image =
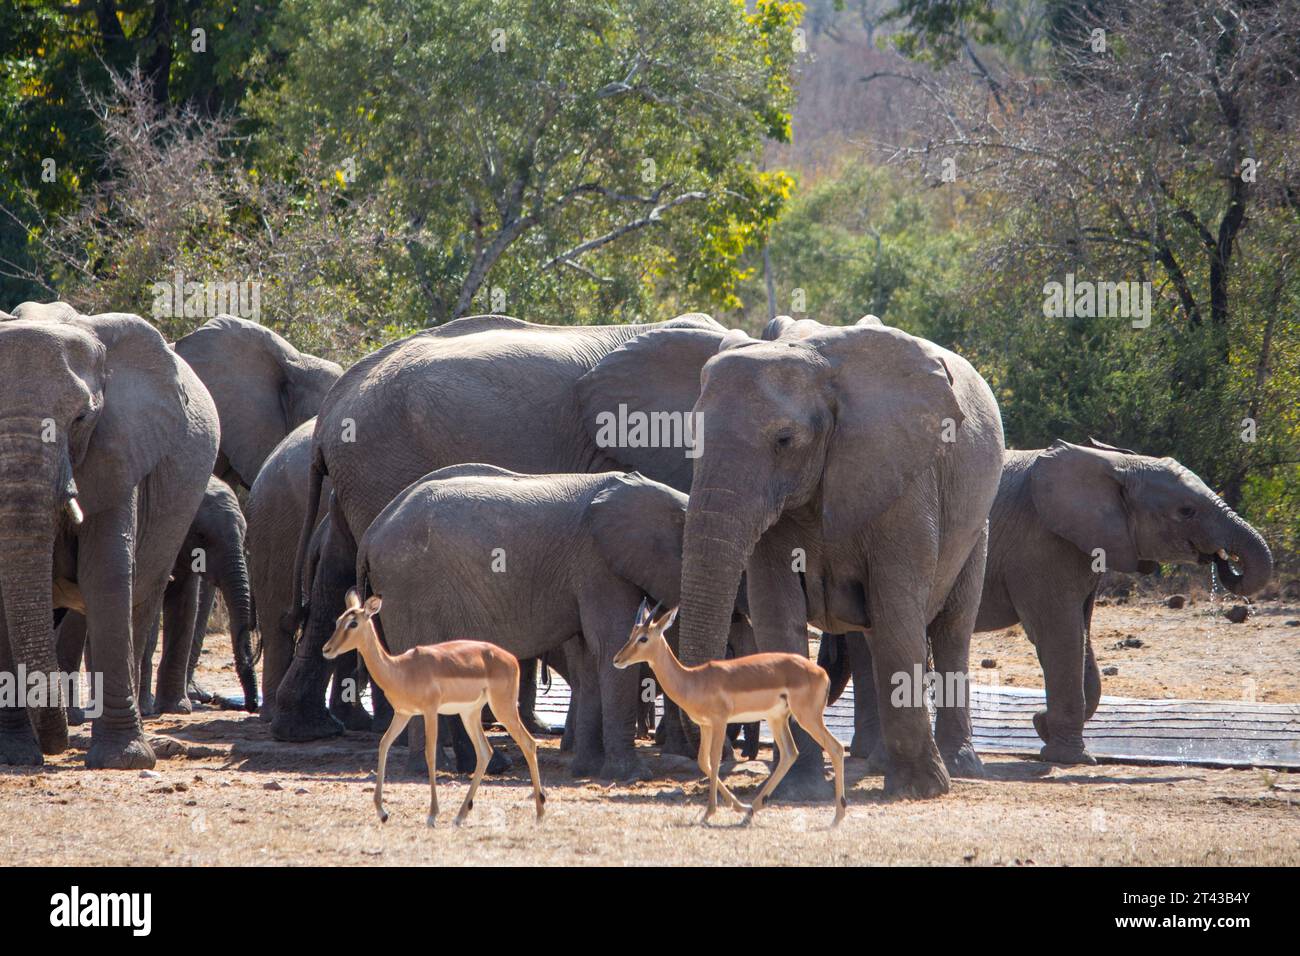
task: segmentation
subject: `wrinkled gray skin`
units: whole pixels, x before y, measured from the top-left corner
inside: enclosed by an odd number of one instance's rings
[[[676,605],[686,495],[634,473],[524,475],[476,463],[440,469],[404,490],[372,521],[359,546],[356,575],[364,593],[383,596],[383,637],[392,653],[458,638],[492,641],[520,658],[538,657],[581,633],[586,649],[568,664],[582,675],[573,775],[628,780],[645,775],[633,750],[639,671],[613,669],[613,656],[625,643],[645,595],[668,606]]]
[[[1038,655],[1045,678],[1046,710],[1035,715],[1034,724],[1045,744],[1040,752],[1044,760],[1068,764],[1095,763],[1083,740],[1084,723],[1095,713],[1101,692],[1101,680],[1089,636],[1092,611],[1101,576],[1094,568],[1094,549],[1103,549],[1107,570],[1150,573],[1159,563],[1214,564],[1219,580],[1234,594],[1248,595],[1265,586],[1272,573],[1272,556],[1264,539],[1191,472],[1171,458],[1153,458],[1092,441],[1086,446],[1057,441],[1048,449],[1006,452],[1002,479],[991,516],[987,567],[976,627],[981,633],[1022,624]],[[856,694],[854,752],[880,763],[877,707],[873,694]],[[850,639],[848,650],[856,687],[870,686],[871,656],[863,645]],[[1215,556],[1221,550],[1236,557],[1231,564]]]
[[[95,670],[103,675],[103,714],[94,720],[87,767],[147,770],[156,758],[142,730],[137,703],[137,681],[145,637],[160,611],[168,575],[206,487],[219,442],[217,413],[203,384],[144,319],[126,314],[81,315],[65,303],[22,303],[11,316],[0,313],[0,539],[0,632],[0,670],[11,671],[20,663],[31,673],[56,670],[52,625],[55,606],[85,613],[88,645]],[[68,747],[67,717],[61,705],[31,709],[0,708],[0,763],[35,765]],[[85,518],[79,525],[71,519],[67,503],[75,497]]]
[[[205,636],[197,631],[200,582],[206,579],[221,591],[228,610],[236,669],[244,694],[246,711],[256,712],[258,697],[253,661],[252,631],[255,625],[248,570],[245,560],[246,523],[233,490],[222,480],[210,476],[201,504],[178,554],[164,597],[163,614],[163,651],[158,667],[157,696],[151,692],[152,661],[158,630],[154,627],[145,649],[140,680],[142,713],[190,713],[193,705],[187,693]]]
[[[265,461],[249,493],[246,508],[248,527],[248,563],[263,651],[263,693],[262,720],[273,720],[277,691],[292,658],[295,633],[289,625],[295,600],[293,554],[307,508],[307,476],[309,471],[312,433],[316,421],[313,417],[297,427],[279,443]],[[323,522],[332,487],[327,478],[323,485],[321,502],[314,519],[318,527]],[[310,558],[306,563],[308,581],[315,562]]]
[[[682,448],[599,448],[597,414],[619,409],[688,412],[698,395],[700,366],[714,353],[726,330],[705,315],[690,315],[655,325],[549,327],[491,315],[462,319],[390,344],[349,367],[323,403],[314,431],[308,509],[314,513],[326,475],[334,481],[334,501],[327,520],[330,546],[322,546],[311,588],[303,634],[279,691],[273,732],[279,739],[313,739],[339,733],[342,728],[323,707],[324,687],[328,674],[320,650],[331,633],[347,588],[355,584],[355,544],[377,514],[407,485],[441,467],[478,461],[530,474],[636,470],[683,492],[689,485],[692,464]],[[315,526],[305,521],[299,537],[296,565],[303,568]]]
[[[829,328],[774,319],[776,341],[753,341],[734,333],[704,368],[696,412],[703,418],[704,450],[694,469],[684,540],[680,637],[681,658],[688,666],[724,655],[734,593],[743,570],[746,574],[750,617],[759,649],[807,654],[806,622],[832,632],[869,628],[879,687],[888,693],[891,675],[925,670],[928,635],[939,672],[965,672],[984,570],[988,515],[1000,478],[1003,441],[999,411],[987,384],[962,357],[868,318],[851,328]],[[964,700],[945,702],[933,735],[921,694],[883,715],[883,736],[891,759],[885,793],[929,798],[949,790],[949,773],[980,774]],[[786,797],[828,794],[821,751],[802,731]]]
[[[255,322],[222,314],[175,342],[174,350],[185,359],[207,388],[217,408],[221,427],[221,445],[213,473],[233,486],[251,488],[265,460],[285,436],[316,414],[326,393],[343,372],[340,365],[299,351],[275,332]]]

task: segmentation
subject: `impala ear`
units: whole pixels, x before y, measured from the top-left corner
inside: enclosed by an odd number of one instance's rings
[[[674,606],[655,622],[653,626],[654,630],[658,631],[662,633],[672,626],[678,614],[679,606]]]
[[[348,589],[345,599],[345,605],[348,610],[356,610],[362,606],[357,589],[354,587]]]
[[[649,616],[648,611],[647,600],[644,596],[637,611],[635,622],[637,626],[643,625],[648,620]]]
[[[382,605],[382,599],[380,595],[372,595],[365,601],[364,608],[368,616],[373,616],[379,613]]]

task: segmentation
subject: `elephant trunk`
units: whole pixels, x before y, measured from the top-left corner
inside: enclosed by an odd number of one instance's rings
[[[753,514],[753,506],[744,504],[765,498],[696,482],[703,487],[692,489],[684,530],[679,646],[681,661],[688,666],[723,657],[741,575],[759,537],[772,522],[765,513]]]
[[[47,451],[33,450],[19,454],[12,447],[0,449],[0,595],[3,599],[6,626],[15,664],[25,670],[27,677],[21,693],[32,687],[32,675],[43,675],[46,706],[27,708],[43,754],[63,753],[68,747],[68,723],[63,705],[70,703],[54,696],[61,685],[53,637],[53,547],[57,526],[57,506],[65,503],[57,498],[60,476],[65,486],[71,487],[70,477],[58,474]],[[26,436],[0,435],[0,445],[11,445]]]
[[[256,654],[254,650],[252,632],[255,625],[252,599],[246,562],[240,542],[236,542],[225,550],[218,568],[219,582],[230,620],[230,633],[234,654],[236,671],[244,694],[245,710],[251,713],[258,710],[258,694],[255,667]]]
[[[1273,561],[1270,549],[1258,531],[1227,507],[1226,503],[1219,502],[1222,513],[1221,525],[1212,542],[1218,546],[1213,560],[1219,579],[1228,590],[1237,595],[1250,595],[1262,589],[1272,579]]]

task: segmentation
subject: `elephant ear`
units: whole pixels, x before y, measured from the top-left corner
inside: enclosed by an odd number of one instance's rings
[[[1089,555],[1097,548],[1104,550],[1106,569],[1129,572],[1138,571],[1140,564],[1125,496],[1125,465],[1122,452],[1082,447],[1058,440],[1040,454],[1030,470],[1030,493],[1039,517],[1047,528]]]
[[[945,430],[957,435],[964,417],[952,387],[953,379],[939,347],[896,329],[870,324],[826,330],[804,340],[829,362],[833,378],[834,423],[827,451],[822,487],[822,517],[829,549],[847,549],[866,524],[896,502],[915,478],[938,461],[946,451]]]
[[[594,496],[589,507],[590,526],[596,549],[609,568],[665,606],[676,606],[679,600],[682,546],[687,503],[686,495],[635,473],[615,476]]]
[[[255,322],[222,314],[177,341],[175,349],[208,388],[218,412],[222,433],[221,452],[244,484],[251,486],[266,458],[286,434],[316,411],[305,414],[295,405],[295,387],[312,373],[304,355],[273,331]]]
[[[106,379],[103,389],[103,406],[97,418],[85,456],[74,472],[81,507],[90,515],[122,502],[153,469],[186,429],[187,415],[177,360],[160,333],[138,315],[107,313],[90,316],[79,316],[72,321],[97,337],[104,347]]]
[[[1099,450],[1114,452],[1127,455],[1137,455],[1138,453],[1129,449],[1119,447],[1106,444],[1092,437],[1089,437],[1087,447]]]
[[[648,330],[609,353],[576,384],[584,426],[592,441],[613,461],[680,490],[690,489],[693,459],[686,457],[686,448],[621,447],[611,442],[624,413],[679,413],[671,421],[679,421],[684,429],[700,392],[700,369],[717,351],[726,333],[724,329],[673,327]]]

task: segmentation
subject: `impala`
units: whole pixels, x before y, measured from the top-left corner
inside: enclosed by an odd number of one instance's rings
[[[615,655],[614,666],[621,669],[642,661],[650,665],[662,689],[701,729],[698,763],[710,781],[709,803],[701,823],[715,814],[719,789],[733,809],[747,811],[747,824],[794,763],[798,753],[789,724],[791,716],[830,754],[834,770],[836,808],[832,825],[840,823],[846,812],[843,775],[843,745],[828,731],[822,716],[828,700],[829,678],[822,668],[804,656],[790,653],[761,653],[732,659],[709,661],[691,668],[681,664],[663,636],[678,614],[674,607],[656,619],[643,600],[627,644]],[[779,751],[779,762],[750,805],[742,804],[718,777],[728,724],[767,720],[773,731]]]
[[[485,703],[518,744],[529,766],[538,820],[542,819],[546,797],[540,783],[535,741],[522,724],[517,707],[521,672],[516,658],[508,652],[487,642],[461,640],[418,646],[396,656],[388,654],[380,642],[372,619],[380,610],[383,601],[379,595],[370,596],[363,605],[355,589],[347,591],[346,606],[322,652],[327,660],[354,649],[359,651],[372,678],[384,692],[395,711],[392,721],[380,743],[374,802],[381,822],[389,820],[382,796],[387,756],[392,743],[414,715],[425,717],[425,742],[431,797],[427,825],[434,826],[439,807],[435,788],[438,714],[459,714],[476,750],[477,763],[467,795],[454,821],[459,826],[473,807],[473,799],[491,757],[491,749],[482,725],[482,710]]]

